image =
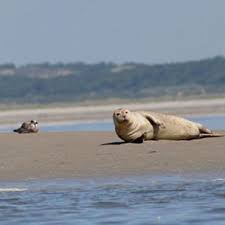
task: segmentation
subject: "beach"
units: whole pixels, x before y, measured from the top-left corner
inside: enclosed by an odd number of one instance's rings
[[[185,174],[210,172],[221,173],[225,172],[225,152],[224,147],[225,141],[225,137],[209,138],[187,141],[147,141],[142,144],[123,143],[114,132],[52,132],[54,133],[23,134],[4,133],[0,134],[0,141],[1,145],[0,152],[0,165],[1,171],[0,176],[0,180],[19,180],[40,179],[63,178],[72,178],[107,177],[113,176],[117,177],[130,176],[166,174],[175,174],[180,175]]]

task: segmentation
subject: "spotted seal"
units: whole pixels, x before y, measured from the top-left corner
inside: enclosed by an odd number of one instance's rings
[[[12,131],[19,133],[19,134],[24,133],[37,133],[39,131],[38,126],[37,127],[38,122],[34,120],[29,121],[31,122],[23,122],[21,126],[17,129],[15,129]]]
[[[177,116],[164,114],[160,113],[152,112],[139,111],[133,112],[125,108],[121,108],[113,111],[113,119],[115,127],[115,131],[120,138],[126,142],[134,142],[141,143],[147,140],[162,140],[160,139],[169,140],[185,140],[196,139],[206,137],[214,137],[225,136],[221,134],[216,134],[201,124],[197,123],[191,121]]]

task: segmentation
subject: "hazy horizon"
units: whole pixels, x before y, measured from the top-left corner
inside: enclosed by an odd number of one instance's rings
[[[47,0],[43,1],[27,0],[2,0],[0,3],[0,25],[1,29],[0,44],[0,64],[11,63],[18,65],[42,63],[46,62],[53,63],[61,62],[64,63],[76,62],[93,63],[105,62],[122,63],[129,62],[155,64],[190,61],[203,59],[225,54],[225,16],[224,11],[225,5],[225,1],[198,0],[198,1],[171,0],[166,2],[162,0],[125,0],[121,1],[117,0],[113,1],[95,0]]]

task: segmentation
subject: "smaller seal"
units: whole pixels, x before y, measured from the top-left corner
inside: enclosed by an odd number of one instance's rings
[[[39,130],[37,124],[39,123],[35,120],[31,120],[30,122],[23,122],[21,126],[17,129],[15,129],[12,131],[19,133],[19,134],[24,133],[37,133]]]

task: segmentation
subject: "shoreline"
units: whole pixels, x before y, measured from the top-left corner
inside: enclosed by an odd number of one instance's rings
[[[93,121],[104,120],[111,120],[112,116],[112,112],[117,108],[126,107],[132,110],[138,110],[153,111],[177,115],[183,116],[214,115],[225,115],[225,99],[222,98],[218,99],[205,99],[197,100],[175,101],[144,103],[131,103],[102,105],[92,106],[93,105],[87,106],[56,107],[42,108],[28,109],[6,110],[0,111],[0,126],[7,125],[12,126],[29,120],[34,119],[42,123],[48,123],[73,122]]]
[[[142,144],[134,144],[128,143],[124,145],[114,132],[48,132],[50,133],[27,134],[23,135],[13,134],[0,134],[0,140],[1,144],[0,153],[0,166],[1,170],[0,177],[0,181],[18,181],[38,179],[73,179],[96,178],[139,176],[149,175],[153,176],[169,174],[180,175],[207,173],[225,174],[225,153],[224,149],[225,137],[199,139],[188,141],[168,141],[164,140],[156,141],[147,141]],[[225,130],[221,132],[225,135]]]

